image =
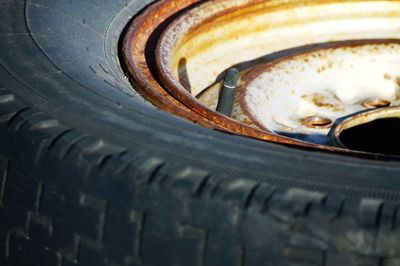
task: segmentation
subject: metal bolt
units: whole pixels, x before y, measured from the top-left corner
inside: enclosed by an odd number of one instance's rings
[[[369,98],[371,99],[366,99],[366,100],[362,102],[362,106],[366,108],[372,109],[374,108],[378,108],[387,107],[391,105],[391,102],[384,99],[376,98]]]
[[[221,88],[217,107],[217,111],[227,116],[231,116],[236,92],[236,89],[239,77],[239,72],[238,70],[234,68],[230,68],[226,73],[225,75],[223,84]]]
[[[327,118],[322,117],[318,116],[312,116],[302,119],[302,124],[310,128],[322,129],[331,127],[333,125],[333,121]]]

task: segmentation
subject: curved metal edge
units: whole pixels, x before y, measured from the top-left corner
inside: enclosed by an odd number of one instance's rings
[[[153,76],[145,54],[145,49],[148,44],[149,39],[157,28],[165,22],[170,17],[184,9],[202,2],[201,0],[183,0],[178,3],[174,1],[162,0],[152,5],[132,21],[123,40],[123,61],[132,84],[144,98],[156,106],[167,112],[174,114],[207,128],[253,138],[259,140],[294,146],[315,151],[321,150],[325,151],[370,158],[371,157],[376,158],[376,154],[349,150],[342,147],[332,147],[307,143],[299,140],[295,140],[288,137],[278,135],[260,129],[256,129],[238,122],[232,119],[210,110],[187,92],[183,86],[167,76],[160,64],[165,63],[160,56],[162,52],[160,43],[163,38],[163,34],[157,44],[155,52],[157,77]],[[184,33],[175,36],[176,41],[184,36]],[[160,79],[162,86],[156,79]],[[253,0],[259,2],[259,0]]]

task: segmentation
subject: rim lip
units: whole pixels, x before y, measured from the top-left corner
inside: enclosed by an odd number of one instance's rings
[[[175,78],[169,69],[168,59],[171,59],[172,51],[165,52],[163,44],[171,41],[167,34],[175,25],[183,15],[181,15],[166,28],[159,38],[156,49],[156,69],[160,79],[165,88],[178,100],[190,109],[200,115],[205,117],[211,121],[220,125],[238,134],[245,136],[277,143],[294,145],[309,148],[314,148],[328,150],[337,150],[338,148],[309,143],[307,142],[279,135],[270,131],[262,126],[258,122],[257,124],[261,129],[254,128],[239,122],[231,118],[211,110],[192,96]],[[263,0],[245,0],[241,5],[236,6],[231,5],[229,9],[235,10],[253,4],[263,2]],[[225,9],[213,9],[213,14],[210,16],[196,17],[196,19],[200,19],[203,21],[228,11]],[[185,37],[187,32],[174,32],[172,48],[177,45],[175,44]],[[198,8],[213,4],[230,2],[227,0],[216,0],[205,2],[196,7]],[[190,31],[190,29],[197,24],[189,26],[188,30]],[[189,10],[188,13],[191,12],[194,16],[193,10]],[[348,152],[348,150],[343,149],[342,152]],[[223,5],[219,5],[219,7],[224,7]]]
[[[165,111],[195,122],[199,122],[206,127],[211,127],[220,128],[220,126],[200,117],[195,116],[182,104],[165,91],[159,84],[153,76],[147,64],[145,53],[146,44],[152,33],[163,22],[157,22],[156,24],[152,24],[146,21],[149,16],[163,11],[162,17],[168,17],[174,14],[167,9],[161,10],[162,5],[168,4],[168,1],[161,1],[151,5],[143,11],[143,13],[136,17],[129,26],[122,41],[122,65],[128,75],[129,80],[133,86],[137,88],[140,95],[154,105],[160,107]],[[202,0],[180,0],[182,8]]]
[[[331,140],[337,145],[343,148],[348,149],[340,139],[341,133],[346,130],[357,126],[370,123],[377,120],[391,118],[399,118],[400,110],[400,106],[395,106],[391,107],[381,108],[371,110],[363,111],[356,114],[348,117],[344,119],[338,123],[332,128],[331,133]],[[389,156],[399,157],[395,155],[391,155]],[[373,154],[380,154],[378,153],[370,153]]]
[[[341,146],[329,146],[314,144],[271,133],[267,131],[248,126],[211,110],[206,106],[202,104],[186,91],[180,83],[176,83],[175,78],[171,79],[160,66],[160,63],[164,63],[159,56],[161,51],[161,41],[165,36],[168,29],[172,27],[176,19],[162,32],[157,44],[155,53],[156,61],[155,69],[159,77],[154,77],[150,70],[145,53],[145,49],[152,34],[162,23],[175,14],[187,8],[201,4],[202,0],[182,0],[177,3],[175,1],[161,0],[146,8],[140,15],[133,19],[127,29],[122,41],[122,62],[128,77],[131,83],[139,93],[143,97],[154,105],[165,111],[186,119],[207,128],[269,142],[288,145],[301,148],[317,151],[324,151],[369,158],[380,158],[385,159],[397,157],[361,151],[350,150]],[[247,1],[261,2],[261,0],[249,0]],[[157,80],[157,78],[161,79],[162,85]],[[153,18],[157,13],[157,19]]]

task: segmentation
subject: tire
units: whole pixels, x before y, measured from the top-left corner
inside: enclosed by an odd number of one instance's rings
[[[399,163],[394,161],[380,161],[306,150],[253,140],[206,129],[163,112],[146,103],[131,87],[119,65],[118,48],[120,35],[131,18],[151,2],[140,0],[86,1],[70,0],[0,0],[0,175],[0,265],[97,265],[198,266],[303,265],[389,266],[400,265],[399,203],[400,195]]]

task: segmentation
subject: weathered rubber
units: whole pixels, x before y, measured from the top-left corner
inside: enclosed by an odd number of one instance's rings
[[[143,265],[147,266],[238,265],[310,265],[389,266],[400,265],[399,203],[400,195],[399,163],[363,159],[286,147],[207,130],[160,111],[146,103],[132,90],[118,64],[118,41],[125,24],[150,1],[40,0],[30,1],[0,0],[0,196],[0,265]]]

